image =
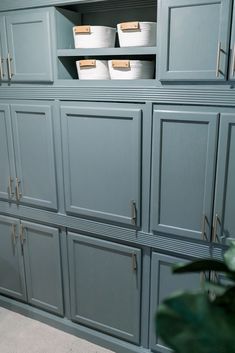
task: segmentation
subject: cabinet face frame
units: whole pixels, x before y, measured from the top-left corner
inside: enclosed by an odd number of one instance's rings
[[[132,199],[136,204],[136,226],[140,226],[141,218],[140,200],[141,182],[142,150],[141,152],[142,129],[142,109],[133,106],[128,108],[128,106],[111,104],[109,107],[100,103],[96,104],[96,107],[85,105],[87,106],[71,103],[66,105],[62,104],[61,109],[63,157],[63,162],[65,189],[65,197],[66,211],[71,214],[88,216],[125,224],[132,225],[131,203]],[[131,192],[132,198],[126,200],[125,208],[128,208],[128,215],[126,210],[121,213],[109,212],[106,210],[100,210],[92,208],[92,206],[86,207],[79,205],[79,199],[74,201],[73,200],[73,192],[71,178],[75,176],[71,172],[70,150],[72,152],[72,147],[70,146],[69,131],[69,122],[71,118],[84,120],[87,119],[100,119],[105,121],[107,119],[120,122],[123,121],[130,122],[131,126],[131,135],[130,137],[133,156],[130,167],[130,172],[132,176],[131,186],[128,183],[128,187],[131,187]],[[77,167],[77,177],[79,180],[79,164]],[[109,209],[110,205],[105,204],[106,209]],[[111,201],[115,203],[115,198]],[[129,153],[128,149],[125,153]],[[112,208],[116,208],[114,204]],[[105,166],[108,170],[108,165]]]
[[[160,4],[159,8],[160,14],[160,30],[158,34],[159,62],[158,68],[159,78],[160,81],[226,81],[227,77],[227,73],[229,56],[230,21],[232,6],[232,0],[160,0]],[[215,43],[213,60],[214,62],[214,69],[205,68],[208,63],[201,63],[201,68],[196,69],[194,70],[170,69],[170,56],[171,41],[174,42],[170,35],[172,21],[172,11],[182,11],[182,9],[188,9],[192,6],[192,13],[189,14],[193,16],[194,8],[205,5],[208,6],[220,3],[219,15],[218,32],[217,38],[214,38]],[[184,48],[185,42],[181,42],[179,38],[178,49],[174,49],[179,57],[178,61],[184,62],[185,46]],[[197,54],[192,53],[192,57],[189,61],[193,61],[197,60]],[[186,31],[186,36],[189,36],[188,41],[193,41],[191,34]],[[178,19],[179,24],[184,22],[183,19]],[[197,38],[198,44],[202,38]],[[210,31],[210,25],[208,22],[208,28]],[[210,35],[217,35],[211,32]],[[192,51],[190,49],[189,56]],[[205,47],[204,50],[209,49]],[[174,61],[173,56],[171,60]]]
[[[203,240],[210,241],[211,231],[212,213],[216,160],[219,113],[208,110],[197,108],[175,106],[169,109],[163,106],[155,106],[153,118],[152,169],[151,204],[151,230],[160,234],[165,233],[172,235],[177,235],[202,240],[203,219],[204,216],[204,226],[205,236]],[[208,127],[207,143],[205,161],[205,169],[202,170],[203,174],[203,190],[202,188],[203,198],[201,208],[201,212],[198,227],[199,229],[195,229],[195,224],[184,228],[182,225],[170,224],[169,218],[167,224],[161,223],[162,211],[166,216],[166,202],[171,202],[161,196],[165,190],[165,197],[170,197],[167,193],[167,184],[164,184],[165,180],[162,176],[163,170],[169,176],[169,171],[167,171],[167,166],[170,167],[172,163],[168,165],[169,161],[164,159],[163,155],[164,151],[163,146],[164,142],[166,147],[166,143],[163,138],[164,130],[164,124],[166,128],[168,123],[173,124],[179,124],[187,126],[194,124]],[[179,222],[179,219],[171,221],[172,222]],[[181,204],[177,205],[179,212]],[[183,215],[179,216],[182,222]],[[197,150],[195,150],[195,156],[197,157]],[[169,151],[166,151],[167,155],[169,158]],[[194,152],[192,149],[191,155]],[[191,163],[191,159],[188,161]],[[171,194],[171,197],[175,196]]]
[[[117,244],[102,240],[96,239],[78,234],[68,232],[68,246],[70,275],[71,307],[71,314],[72,320],[79,323],[136,344],[140,344],[140,320],[141,298],[141,250],[137,248]],[[109,272],[108,276],[113,276],[113,283],[119,280],[122,286],[122,290],[119,294],[122,306],[120,310],[123,311],[126,306],[126,312],[129,312],[128,308],[131,307],[131,317],[126,317],[128,324],[126,328],[119,327],[123,324],[124,319],[114,316],[110,319],[114,298],[117,306],[117,301],[118,293],[113,294],[113,299],[109,295],[112,291],[112,284],[108,282],[104,274],[99,273],[94,279],[95,271],[95,259],[103,260],[98,267],[107,266],[107,271],[114,270],[114,274]],[[77,270],[79,261],[85,261],[76,256],[76,250],[85,246],[88,252],[90,261],[88,265],[80,267],[79,274]],[[130,283],[129,281],[125,298],[122,280],[123,271],[119,270],[118,261],[123,270],[121,263],[124,259],[128,267],[124,270],[129,274]],[[85,297],[91,303],[95,303],[95,309],[86,314],[82,313],[83,307],[79,307],[79,300],[82,301]],[[82,281],[85,286],[79,286],[83,277],[88,277],[88,284],[91,277],[92,279],[92,289],[87,289],[88,285]],[[106,285],[100,287],[101,291],[99,291],[100,297],[96,299],[96,290],[100,285],[98,277],[102,275],[102,281]],[[102,306],[107,305],[107,310],[100,310],[97,306],[98,300]],[[105,302],[101,300],[106,295]],[[112,253],[113,260],[109,259]],[[118,309],[115,305],[114,312]],[[108,265],[110,260],[113,264]],[[116,260],[119,255],[120,260]],[[85,289],[85,293],[80,293]],[[127,277],[125,275],[125,282]],[[107,291],[105,289],[107,284]]]
[[[5,17],[1,15],[0,18],[0,58],[1,62],[0,75],[0,83],[8,81],[9,77],[8,79],[7,60],[7,54],[8,56],[7,47],[7,41],[6,30]]]
[[[16,11],[10,14],[6,14],[6,26],[8,46],[8,70],[9,80],[12,82],[53,82],[53,76],[52,57],[53,49],[51,37],[51,26],[50,22],[52,11],[46,10],[24,10]],[[14,33],[13,29],[15,25],[20,26],[31,26],[32,34],[33,35],[34,26],[34,25],[42,24],[40,30],[43,30],[42,36],[34,39],[35,43],[40,42],[44,52],[40,53],[44,61],[43,72],[37,71],[37,64],[31,61],[36,58],[31,58],[25,57],[25,54],[19,45],[14,37]],[[28,62],[28,72],[20,71],[18,68],[22,61]],[[26,49],[34,55],[34,48],[28,48]],[[26,27],[26,31],[31,29]],[[18,28],[18,30],[18,36],[20,33]]]
[[[235,8],[234,6],[233,13],[233,17],[232,30],[231,34],[230,51],[230,57],[229,74],[229,78],[231,81],[235,81]]]

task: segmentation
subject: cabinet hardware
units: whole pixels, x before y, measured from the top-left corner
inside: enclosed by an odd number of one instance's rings
[[[218,215],[219,214],[216,214],[214,222],[213,231],[213,233],[212,242],[216,243],[218,239],[219,241],[220,239],[217,234],[217,225],[220,224],[221,224],[220,219]]]
[[[24,248],[23,250],[24,246],[24,240],[25,242],[24,233],[24,227],[21,223],[20,226],[20,236],[21,250],[23,256]]]
[[[3,68],[3,60],[1,56],[0,57],[0,80],[3,80],[4,75]]]
[[[12,184],[14,179],[10,176],[9,175],[8,182],[8,190],[9,196],[10,198],[14,197],[15,194],[12,189]]]
[[[12,243],[15,248],[16,245],[16,237],[17,239],[16,232],[16,224],[12,224],[11,234],[12,236]]]
[[[217,56],[216,71],[216,77],[219,78],[220,72],[221,74],[220,67],[221,51],[221,43],[219,40],[217,52]]]
[[[17,177],[16,179],[16,200],[19,202],[22,196],[22,193],[20,191],[20,187],[19,186],[21,182]]]
[[[133,271],[137,271],[137,255],[134,253],[132,253],[132,269]]]
[[[234,76],[235,72],[235,43],[234,46],[233,50],[232,65],[232,74],[231,72],[232,78]]]
[[[131,201],[131,221],[132,225],[135,225],[136,227],[137,223],[137,210],[136,203],[135,201]]]
[[[206,232],[206,224],[208,224],[208,220],[206,215],[203,215],[202,227],[201,236],[202,236],[202,240],[208,241],[208,238]]]
[[[9,79],[11,80],[14,74],[13,73],[11,67],[11,63],[13,60],[10,56],[9,52],[8,54],[7,61],[8,65],[8,69]]]

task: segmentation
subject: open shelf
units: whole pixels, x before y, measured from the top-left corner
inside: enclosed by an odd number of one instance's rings
[[[57,56],[60,57],[83,57],[90,56],[88,57],[99,56],[118,56],[137,55],[141,56],[142,55],[155,55],[156,53],[157,48],[155,47],[131,47],[121,48],[117,47],[115,48],[103,48],[75,49],[58,49],[57,52]]]

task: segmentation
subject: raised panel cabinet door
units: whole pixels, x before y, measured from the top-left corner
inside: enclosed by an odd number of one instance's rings
[[[19,221],[15,219],[3,216],[0,216],[0,293],[18,299],[25,301],[26,299],[26,291],[23,258],[21,250],[21,245],[19,237]]]
[[[138,344],[140,337],[140,305],[141,283],[141,251],[138,249],[122,245],[113,244],[106,241],[95,239],[80,235],[68,233],[69,255],[70,280],[71,292],[71,310],[72,320],[90,327],[112,335],[130,342]]]
[[[202,81],[211,80],[222,81],[226,80],[229,55],[229,47],[232,1],[230,0],[161,0],[160,7],[161,16],[160,14],[159,51],[159,79],[163,81],[178,80],[184,81],[191,80],[198,80]]]
[[[20,11],[6,16],[6,22],[8,46],[8,54],[9,77],[11,81],[20,81],[25,82],[30,81],[43,82],[48,82],[53,81],[52,58],[51,40],[50,15],[49,11],[44,10],[40,11],[34,11]]]
[[[12,200],[15,196],[14,184],[15,178],[14,153],[13,148],[12,133],[10,115],[10,107],[6,104],[0,104],[0,199],[7,200]]]
[[[63,315],[63,299],[62,282],[59,233],[58,229],[53,228],[28,222],[21,222],[20,231],[24,244],[24,251],[25,267],[28,298],[29,303],[35,306],[59,315]]]
[[[0,83],[8,80],[7,61],[7,40],[6,33],[5,18],[4,16],[0,16]]]
[[[38,207],[46,208],[52,210],[57,210],[57,193],[56,180],[55,163],[54,142],[53,129],[52,106],[48,104],[43,105],[35,104],[19,104],[11,106],[14,144],[16,161],[16,168],[18,192],[16,196],[20,202]]]
[[[161,109],[161,107],[156,107],[154,111],[153,122],[152,178],[151,207],[151,229],[156,232],[177,235],[210,241],[214,189],[215,169],[217,146],[218,114],[201,110],[193,107],[185,108],[174,107],[170,110]]]
[[[63,156],[65,188],[66,209],[68,213],[94,217],[106,220],[129,224],[140,225],[140,186],[141,164],[141,109],[133,109],[97,106],[93,108],[87,105],[82,107],[76,106],[62,106],[61,111],[62,116]]]
[[[221,114],[220,131],[218,152],[217,173],[215,193],[214,220],[214,234],[213,241],[226,242],[228,240],[235,238],[235,219],[234,215],[235,205],[235,112],[233,113]]]
[[[235,79],[235,9],[234,7],[233,14],[232,32],[231,34],[230,51],[230,60],[229,75],[229,79],[234,81]]]
[[[175,292],[184,290],[193,291],[200,289],[200,274],[173,274],[171,269],[173,264],[180,262],[184,262],[187,260],[167,255],[154,253],[152,255],[151,286],[151,293],[150,316],[150,345],[151,349],[160,353],[168,353],[172,352],[162,341],[158,335],[158,331],[156,325],[155,319],[157,310],[162,301]],[[170,327],[169,329],[169,335],[170,333]]]

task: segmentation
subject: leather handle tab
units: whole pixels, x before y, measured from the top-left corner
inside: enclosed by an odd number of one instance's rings
[[[74,30],[75,34],[91,33],[91,27],[88,25],[84,25],[82,26],[78,26],[74,27]]]
[[[112,60],[112,67],[115,68],[130,68],[130,60]]]
[[[139,30],[140,28],[140,23],[136,21],[134,22],[129,22],[121,23],[120,26],[121,30],[125,31],[126,30]]]
[[[80,68],[85,67],[96,67],[96,60],[92,59],[94,60],[80,60],[79,62]]]

